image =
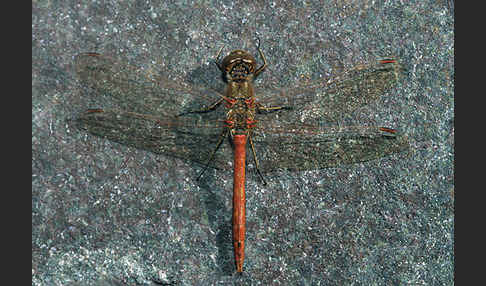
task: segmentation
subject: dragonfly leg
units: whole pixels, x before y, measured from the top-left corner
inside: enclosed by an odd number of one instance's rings
[[[191,111],[184,112],[176,116],[182,116],[187,114],[198,113],[205,113],[213,111],[223,102],[224,98],[221,98],[214,103],[207,107],[203,108],[199,110]]]
[[[249,134],[249,140],[253,156],[257,172],[260,177],[264,186],[265,185],[267,184],[265,180],[263,175],[261,174],[258,160],[257,159],[256,153],[252,138],[251,134]]]
[[[263,65],[258,68],[255,72],[255,77],[256,77],[266,68],[268,64],[264,55],[260,47],[260,41],[258,38],[258,51],[264,63],[263,64]]]
[[[281,110],[290,110],[293,108],[286,106],[271,106],[267,107],[260,103],[257,103],[257,112],[260,113],[266,112],[267,113],[273,112]]]
[[[217,66],[221,72],[224,72],[224,70],[220,62],[219,63],[219,58],[224,47],[224,44],[220,49],[216,57],[216,60],[214,61]]]
[[[206,165],[197,178],[197,180],[199,180],[208,168],[216,153],[220,147],[223,141],[227,136],[229,129],[225,128],[222,133],[221,133],[217,143],[216,147],[213,151]]]

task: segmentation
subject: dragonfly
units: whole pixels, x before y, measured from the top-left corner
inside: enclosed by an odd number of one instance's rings
[[[97,99],[107,107],[86,110],[75,121],[77,127],[87,132],[125,145],[198,163],[203,167],[199,177],[209,168],[224,170],[233,170],[233,202],[232,231],[236,273],[243,273],[246,228],[245,171],[250,164],[246,159],[247,150],[251,155],[254,169],[265,185],[264,174],[281,170],[300,171],[311,170],[369,161],[406,150],[409,146],[406,136],[394,129],[380,126],[347,125],[337,124],[344,116],[375,100],[395,86],[404,70],[394,58],[386,58],[355,66],[330,79],[296,85],[285,89],[254,86],[254,81],[269,65],[259,45],[258,52],[263,62],[261,67],[249,52],[242,50],[233,50],[220,61],[223,46],[218,52],[215,62],[222,75],[225,85],[222,92],[206,86],[191,84],[165,75],[150,73],[118,59],[96,53],[83,53],[75,56],[75,70],[80,82],[95,91]]]

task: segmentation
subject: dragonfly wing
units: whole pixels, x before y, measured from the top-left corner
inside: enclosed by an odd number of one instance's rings
[[[185,85],[181,82],[174,81],[155,73],[151,73],[146,70],[129,65],[126,60],[119,60],[106,56],[95,53],[85,53],[75,56],[75,69],[77,76],[82,84],[91,88],[97,93],[97,103],[123,110],[146,114],[156,115],[161,113],[176,115],[186,111],[184,108],[191,109],[193,105],[201,109],[205,106],[209,106],[219,98],[214,90]]]
[[[359,108],[377,99],[384,93],[395,85],[402,71],[398,62],[392,59],[386,59],[367,65],[359,65],[347,71],[331,80],[304,85],[271,93],[266,92],[262,90],[257,90],[256,95],[260,103],[267,107],[276,106],[288,107],[281,113],[291,113],[295,114],[293,120],[311,119],[319,121],[335,121]],[[269,115],[269,119],[276,115]]]
[[[152,116],[118,110],[88,110],[76,119],[75,122],[77,127],[90,133],[125,145],[149,151],[158,154],[164,154],[188,160],[205,165],[208,163],[209,157],[216,147],[217,142],[223,130],[222,127],[217,125],[212,122],[199,122],[192,124],[188,124],[187,118],[183,118],[175,117],[162,120]],[[223,144],[208,166],[219,169],[229,169],[228,162],[232,162],[232,152],[230,144]]]
[[[398,152],[406,150],[409,146],[406,137],[391,129],[376,127],[360,127],[332,128],[325,128],[299,126],[295,129],[282,132],[275,130],[268,132],[263,129],[264,133],[255,132],[253,137],[261,171],[266,172],[275,171],[280,169],[293,170],[311,170],[338,166],[344,164],[350,164],[372,160]]]

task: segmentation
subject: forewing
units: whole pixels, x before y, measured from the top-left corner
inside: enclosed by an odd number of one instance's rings
[[[330,80],[307,84],[302,84],[297,87],[270,92],[264,90],[256,89],[256,95],[257,101],[267,107],[278,106],[287,108],[279,113],[293,113],[292,120],[312,119],[312,120],[333,122],[378,98],[395,85],[403,70],[395,59],[384,59],[371,64],[357,66]],[[271,119],[276,116],[271,114],[266,118]]]
[[[97,98],[97,102],[105,104],[121,110],[153,115],[176,115],[186,111],[194,107],[203,108],[210,105],[220,98],[214,90],[206,89],[199,87],[187,85],[182,82],[172,80],[162,75],[129,65],[126,60],[112,58],[95,53],[85,53],[75,56],[75,70],[79,80],[82,84],[91,88],[96,92]]]

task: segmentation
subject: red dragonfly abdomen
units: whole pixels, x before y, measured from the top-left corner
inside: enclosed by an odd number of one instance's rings
[[[243,270],[244,257],[245,241],[245,209],[246,205],[245,198],[245,176],[246,154],[246,145],[247,135],[234,135],[233,139],[234,145],[234,167],[233,212],[232,225],[233,223],[233,237],[235,261],[237,272],[241,273]]]

